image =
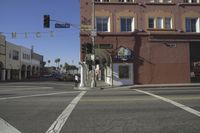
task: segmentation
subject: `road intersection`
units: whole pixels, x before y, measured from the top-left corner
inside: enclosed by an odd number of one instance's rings
[[[174,132],[179,133],[198,133],[200,130],[199,122],[200,124],[200,87],[174,87],[158,88],[151,87],[129,89],[129,87],[121,88],[113,88],[101,90],[99,89],[87,90],[74,90],[74,84],[65,82],[21,82],[17,83],[0,83],[0,128],[3,133],[82,133],[146,133],[144,132],[153,133],[157,132],[160,133],[170,133]]]

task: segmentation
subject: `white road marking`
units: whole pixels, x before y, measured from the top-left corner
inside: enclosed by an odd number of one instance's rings
[[[51,85],[49,84],[54,85],[63,85],[74,86],[74,83],[67,83],[66,81],[66,83],[52,82],[36,82],[36,84],[44,85],[48,84],[46,85]],[[23,82],[17,83],[19,82],[15,83],[6,83],[12,85],[13,85],[17,84],[15,85],[22,84],[26,84],[24,85],[28,84],[27,85],[31,84],[35,84],[31,82]]]
[[[29,90],[40,90],[49,89],[53,89],[53,87],[43,87],[29,86],[9,86],[11,87],[6,86],[8,87],[3,87],[4,89],[2,89],[4,90],[0,89],[0,92],[9,91],[16,91]],[[10,88],[8,89],[5,88]]]
[[[182,109],[195,115],[199,117],[200,117],[200,112],[191,108],[187,106],[174,101],[160,96],[150,93],[149,92],[136,89],[134,89],[135,91],[149,95],[164,101],[172,104]]]
[[[0,132],[3,133],[21,133],[21,132],[7,122],[1,118],[0,119]]]
[[[83,91],[81,92],[80,92],[78,96],[73,99],[72,101],[60,115],[56,120],[47,131],[46,133],[59,133],[61,130],[63,126],[69,117],[71,113],[82,97],[86,92],[87,91]]]
[[[55,95],[63,94],[72,93],[77,93],[81,91],[72,91],[68,92],[70,91],[66,92],[67,91],[63,92],[54,93],[40,94],[30,95],[22,96],[8,97],[0,98],[0,100],[4,100],[15,99],[25,98],[36,97],[46,96]]]

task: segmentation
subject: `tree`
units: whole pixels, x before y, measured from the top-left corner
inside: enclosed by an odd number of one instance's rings
[[[49,66],[51,61],[49,59],[48,62],[48,66]]]
[[[60,58],[57,59],[58,65],[59,68]]]
[[[74,65],[70,65],[67,63],[65,63],[64,66],[64,68],[66,71],[67,72],[71,70],[74,70],[72,71],[77,70],[79,69]]]

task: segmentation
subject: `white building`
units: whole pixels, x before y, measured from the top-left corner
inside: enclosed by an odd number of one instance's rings
[[[21,47],[9,42],[6,42],[6,80],[21,80],[21,64],[20,59],[21,61],[20,57]]]
[[[21,73],[22,79],[30,78],[32,75],[32,69],[31,64],[32,66],[31,62],[32,64],[31,57],[31,49],[26,48],[22,46],[20,46],[21,48],[20,59],[21,57]]]
[[[35,53],[30,49],[8,42],[6,42],[6,54],[5,58],[6,62],[5,68],[6,70],[5,75],[5,79],[8,80],[18,80],[25,79],[33,77],[38,77],[40,74],[41,62],[43,62],[43,56],[40,55]]]
[[[0,34],[0,80],[5,80],[5,64],[6,60],[5,62],[6,58],[4,57],[6,57],[6,53],[5,48],[6,50],[5,46],[6,48],[5,41],[5,37],[4,36]]]

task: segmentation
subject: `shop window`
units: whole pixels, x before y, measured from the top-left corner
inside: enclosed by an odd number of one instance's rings
[[[123,64],[123,66],[119,66],[119,78],[122,79],[128,79],[129,77],[130,69],[128,65],[124,66]]]

